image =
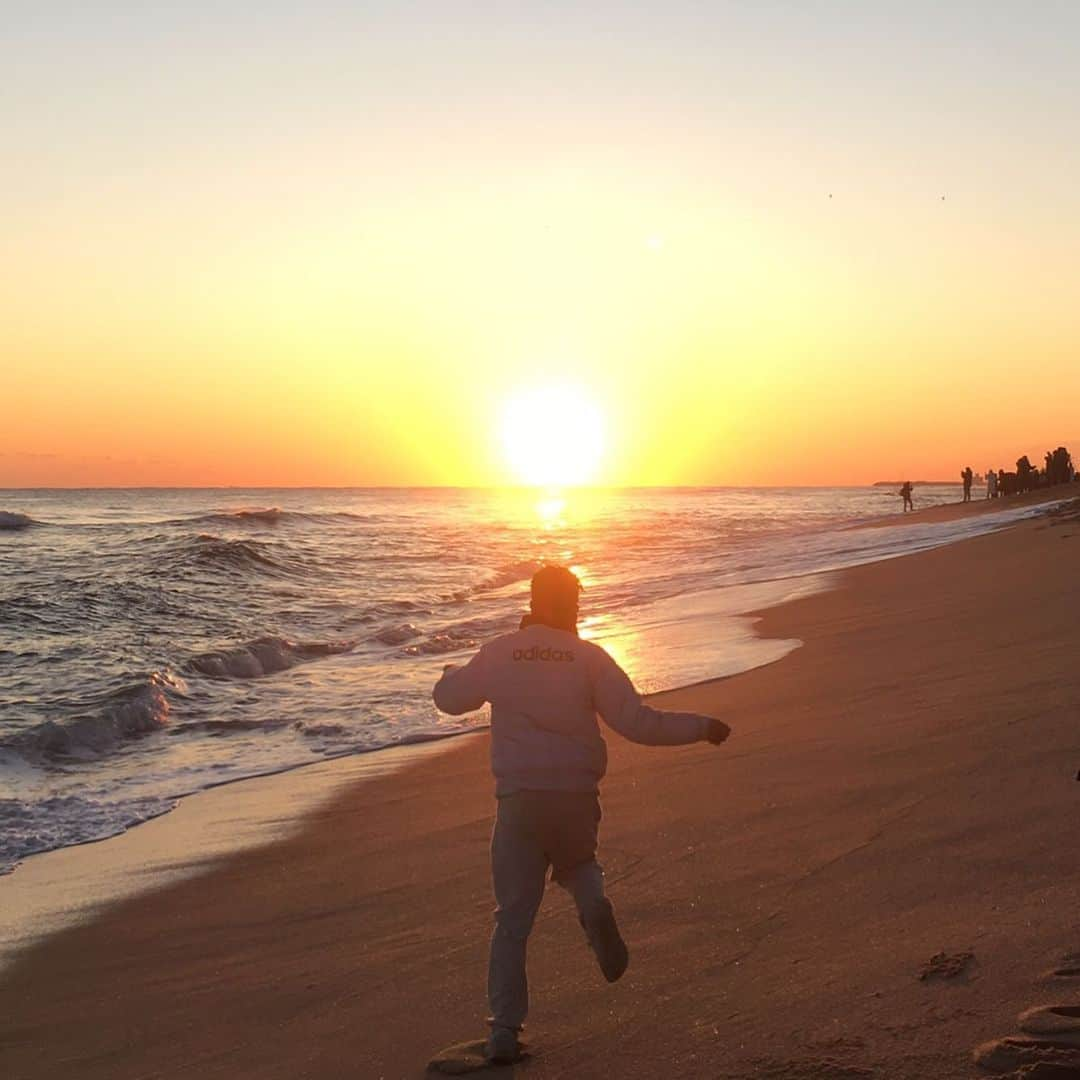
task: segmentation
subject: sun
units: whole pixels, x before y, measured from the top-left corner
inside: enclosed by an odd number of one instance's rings
[[[547,487],[561,487],[585,484],[595,479],[604,450],[604,426],[601,411],[583,389],[572,384],[552,383],[520,389],[507,399],[502,409],[501,436],[506,462],[516,479],[523,484]]]

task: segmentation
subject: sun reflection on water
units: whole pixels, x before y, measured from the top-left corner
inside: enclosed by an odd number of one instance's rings
[[[605,650],[625,669],[640,657],[640,634],[629,629],[624,622],[610,613],[584,613],[579,620],[578,633],[582,639],[602,643]]]
[[[535,509],[540,521],[541,526],[548,531],[567,528],[564,514],[566,503],[565,497],[557,493],[546,493],[536,502]]]
[[[609,497],[603,489],[546,486],[537,488],[505,488],[501,494],[499,512],[506,526],[520,537],[520,544],[528,546],[535,566],[555,564],[566,566],[577,576],[584,590],[582,601],[582,637],[589,637],[599,620],[606,618],[605,634],[619,628],[609,625],[611,617],[590,611],[590,590],[605,583],[605,577],[595,561],[616,553],[604,551],[600,539],[609,527],[607,501]]]

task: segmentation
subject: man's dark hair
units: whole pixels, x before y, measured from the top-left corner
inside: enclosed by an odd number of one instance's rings
[[[531,580],[531,603],[534,610],[539,606],[558,610],[572,609],[576,606],[581,589],[581,585],[577,576],[568,567],[557,565],[545,565],[534,574]]]

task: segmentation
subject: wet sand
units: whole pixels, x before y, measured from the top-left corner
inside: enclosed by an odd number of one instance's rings
[[[106,840],[63,848],[26,859],[14,873],[0,876],[0,983],[5,969],[28,944],[45,935],[84,922],[109,904],[206,872],[223,857],[288,837],[303,827],[306,816],[350,784],[397,771],[413,762],[445,751],[446,744],[440,741],[394,747],[378,753],[352,755],[208,789],[181,799],[175,810]]]
[[[609,988],[592,964],[566,897],[551,889],[531,938],[531,1061],[494,1075],[925,1080],[972,1076],[975,1045],[1017,1032],[1018,1015],[1036,1005],[1080,1002],[1080,977],[1047,976],[1080,950],[1080,521],[1072,510],[955,545],[844,572],[838,588],[764,613],[759,631],[806,644],[770,667],[665,695],[663,701],[724,716],[736,731],[724,748],[645,749],[610,736],[611,768],[603,790],[602,860],[633,958],[625,979]],[[202,874],[125,901],[28,949],[0,979],[0,1075],[9,1078],[294,1077],[419,1077],[436,1049],[482,1033],[486,948],[491,908],[486,849],[493,805],[485,735],[466,738],[400,772],[350,786],[308,816],[300,832],[265,847],[231,855]]]

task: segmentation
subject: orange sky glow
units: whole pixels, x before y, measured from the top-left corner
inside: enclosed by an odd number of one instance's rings
[[[84,5],[52,18],[26,10],[0,50],[11,91],[0,104],[11,168],[0,192],[0,486],[491,485],[528,479],[528,441],[506,442],[508,403],[566,385],[598,415],[604,444],[581,480],[604,484],[856,484],[896,478],[957,478],[961,466],[1002,467],[1072,440],[1080,458],[1080,314],[1074,273],[1080,226],[1080,90],[1070,52],[1080,17],[1065,5],[1034,26],[1016,6],[896,6],[888,17],[836,3],[802,14],[784,5],[636,5],[554,6],[530,17],[514,5],[367,5],[351,14],[315,5],[303,22],[271,5],[253,34],[250,5],[228,4],[94,21]]]

